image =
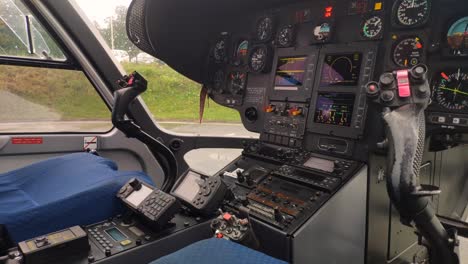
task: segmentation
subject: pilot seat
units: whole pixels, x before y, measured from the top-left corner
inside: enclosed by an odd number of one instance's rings
[[[135,177],[149,184],[153,185],[149,176],[141,172],[131,171],[119,171],[115,162],[89,153],[75,153],[46,160],[9,172],[0,175],[0,224],[5,225],[11,238],[14,243],[76,225],[85,225],[102,221],[120,213],[125,209],[115,194],[126,182]]]

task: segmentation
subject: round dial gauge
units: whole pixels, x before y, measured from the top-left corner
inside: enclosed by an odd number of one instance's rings
[[[439,105],[447,109],[454,110],[463,110],[468,109],[468,73],[464,73],[460,68],[457,71],[450,73],[441,72],[435,87],[434,95]]]
[[[234,65],[238,66],[241,65],[245,65],[247,61],[248,55],[248,50],[249,44],[248,40],[240,40],[234,55]]]
[[[428,19],[430,12],[430,0],[400,0],[397,2],[396,13],[396,19],[397,23],[403,26],[413,26],[418,25],[424,23]]]
[[[273,35],[274,27],[274,22],[272,17],[267,16],[259,19],[256,26],[256,36],[259,41],[267,41],[271,39]]]
[[[314,28],[313,34],[315,39],[318,41],[322,41],[323,42],[327,41],[330,37],[331,33],[331,25],[328,23],[322,23]]]
[[[393,53],[393,60],[398,66],[405,67],[415,66],[421,62],[423,54],[423,45],[419,38],[407,38],[400,41],[395,47]]]
[[[226,61],[227,55],[227,47],[226,40],[224,39],[220,39],[215,45],[213,51],[213,57],[216,63],[221,63]]]
[[[291,25],[287,25],[289,26],[285,26],[280,29],[277,38],[277,43],[279,47],[289,47],[293,45],[294,39],[294,27]]]
[[[249,67],[252,72],[258,73],[263,72],[267,72],[269,68],[269,67],[268,63],[271,61],[270,56],[271,56],[268,47],[264,45],[254,47],[250,54],[249,59]]]
[[[219,93],[223,93],[223,89],[225,80],[225,75],[223,70],[218,70],[214,73],[213,80],[213,88],[215,92]]]
[[[383,22],[381,17],[377,16],[373,16],[364,21],[362,29],[362,33],[364,37],[371,39],[374,39],[380,37],[383,31]]]
[[[468,55],[468,16],[458,20],[451,25],[447,33],[447,41],[453,55],[459,56]]]
[[[238,95],[242,94],[244,89],[245,89],[247,73],[243,72],[232,72],[229,76],[230,83],[229,84],[229,88],[232,95]]]

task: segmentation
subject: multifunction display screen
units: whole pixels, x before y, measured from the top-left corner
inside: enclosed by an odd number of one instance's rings
[[[362,60],[362,53],[357,53],[337,54],[330,54],[326,55],[323,65],[321,75],[320,86],[324,87],[329,86],[339,85],[344,86],[357,86],[359,79]]]
[[[298,90],[298,87],[302,86],[304,80],[306,69],[306,61],[307,57],[301,57],[279,57],[278,61],[275,78],[275,90],[284,90],[291,91]]]
[[[195,198],[197,194],[200,190],[200,185],[201,177],[199,174],[192,171],[189,171],[185,178],[179,186],[174,190],[174,194],[188,202],[190,202]]]
[[[314,122],[317,123],[334,125],[343,126],[350,126],[352,117],[355,98],[355,94],[343,93],[319,93],[317,98],[315,110]]]

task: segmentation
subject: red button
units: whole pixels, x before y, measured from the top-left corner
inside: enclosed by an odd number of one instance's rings
[[[227,221],[229,221],[231,218],[233,216],[228,213],[226,213],[223,215],[223,219]]]
[[[223,238],[223,234],[221,233],[217,233],[216,236],[218,238]]]

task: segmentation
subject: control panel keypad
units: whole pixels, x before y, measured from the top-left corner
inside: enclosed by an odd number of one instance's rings
[[[155,190],[151,195],[147,197],[140,207],[137,209],[140,211],[146,216],[152,220],[158,219],[166,210],[169,207],[176,201],[175,197],[169,195],[159,190]]]

